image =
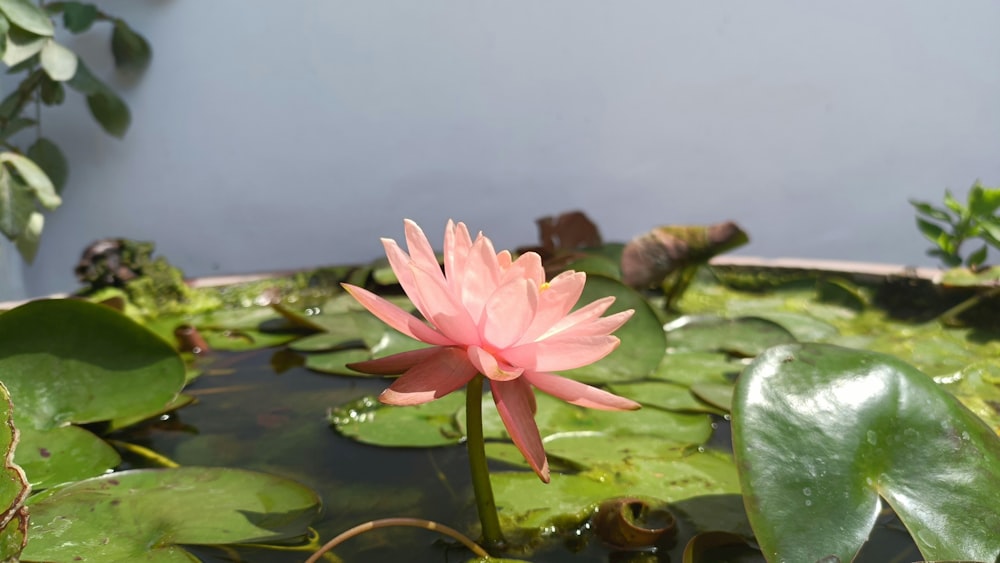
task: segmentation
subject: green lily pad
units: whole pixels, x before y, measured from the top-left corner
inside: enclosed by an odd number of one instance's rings
[[[497,472],[492,475],[495,494],[505,534],[521,542],[534,543],[551,534],[573,530],[589,517],[596,505],[606,499],[624,495],[654,497],[670,503],[706,494],[731,494],[739,491],[736,470],[728,457],[710,452],[685,455],[679,453],[665,457],[628,456],[586,472],[571,475],[553,474],[549,484],[542,483],[532,472]]]
[[[702,401],[724,412],[729,412],[731,409],[732,398],[734,390],[734,385],[729,383],[699,382],[692,385],[690,390],[693,395]]]
[[[711,421],[707,415],[670,412],[652,408],[645,408],[635,411],[607,411],[588,409],[569,404],[543,393],[536,393],[537,411],[535,420],[544,441],[556,434],[597,432],[604,435],[623,436],[641,435],[668,439],[675,442],[690,444],[703,444],[711,434]],[[484,396],[483,415],[484,436],[488,439],[507,439],[507,434],[491,398]],[[464,412],[456,418],[464,426]]]
[[[12,452],[16,450],[18,443],[18,432],[13,423],[13,405],[6,387],[0,384],[0,456],[4,461],[0,478],[0,561],[17,561],[19,555],[26,544],[28,514],[24,504],[30,490],[30,486],[21,467],[12,461]]]
[[[667,325],[667,343],[671,350],[692,351],[720,351],[743,357],[753,357],[772,346],[796,341],[795,337],[787,329],[772,321],[756,317],[743,317],[732,319],[727,319],[716,317],[683,317]]]
[[[771,321],[781,326],[787,330],[799,341],[822,341],[837,335],[839,331],[837,327],[827,322],[803,313],[758,311],[753,313],[754,317]]]
[[[733,440],[749,517],[763,552],[772,560],[813,561],[825,558],[851,561],[868,538],[878,514],[880,496],[886,500],[907,528],[926,559],[994,561],[1000,556],[1000,512],[1000,440],[991,429],[926,375],[892,356],[822,344],[794,344],[774,348],[759,356],[742,374],[733,401]]]
[[[121,459],[116,450],[106,442],[85,429],[71,425],[47,430],[37,430],[27,426],[22,431],[22,444],[17,450],[15,459],[24,469],[34,487],[45,488],[55,485],[79,480],[101,474],[120,463]]]
[[[588,276],[595,275],[601,276],[617,280],[621,279],[620,257],[617,261],[610,257],[595,254],[591,254],[572,261],[566,265],[566,270],[572,270],[580,272],[585,272]]]
[[[696,412],[716,414],[724,414],[725,411],[716,406],[701,400],[693,394],[688,386],[665,382],[657,382],[654,381],[611,385],[608,389],[617,394],[633,398],[645,406],[650,406],[672,411],[683,412]]]
[[[30,478],[35,487],[44,488],[63,482],[101,474],[118,463],[118,455],[89,432],[68,425],[131,417],[145,418],[161,412],[172,403],[185,382],[185,365],[172,347],[154,334],[121,314],[101,305],[75,300],[43,300],[29,303],[0,315],[0,372],[18,409],[17,421],[23,432],[22,446],[18,456],[30,469]]]
[[[362,377],[372,377],[372,376],[358,372],[347,367],[347,364],[365,361],[371,359],[371,355],[366,349],[346,349],[323,353],[311,354],[307,355],[305,361],[305,367],[312,370],[330,374],[355,376]]]
[[[185,382],[185,370],[182,360],[170,346],[154,334],[122,315],[104,306],[76,300],[42,300],[28,303],[0,315],[0,372],[19,411],[17,418],[21,425],[29,424],[37,429],[51,429],[71,422],[82,423],[100,421],[118,417],[158,412],[173,399]]]
[[[139,561],[171,562],[178,561],[198,561],[179,545],[210,545],[275,541],[305,536],[309,524],[319,515],[320,501],[316,493],[298,483],[272,475],[228,468],[185,467],[126,471],[77,482],[31,502],[30,542],[22,555],[22,561],[60,561],[91,560],[111,563]]]
[[[677,351],[668,353],[664,356],[656,371],[649,378],[663,380],[684,385],[690,385],[697,382],[730,382],[745,367],[742,363],[730,359],[726,354],[718,352]]]
[[[566,376],[587,383],[640,380],[648,376],[656,370],[665,352],[666,344],[661,323],[649,304],[640,293],[611,278],[591,274],[587,279],[585,288],[579,302],[581,306],[607,296],[615,296],[616,300],[609,310],[608,314],[634,308],[635,312],[629,321],[614,334],[622,340],[620,346],[605,358],[593,364],[564,372]]]
[[[434,401],[420,405],[405,407],[383,405],[373,397],[365,397],[354,402],[332,409],[328,420],[341,434],[363,443],[388,447],[429,447],[458,444],[464,435],[456,426],[455,420],[456,412],[465,405],[465,394],[453,393]]]

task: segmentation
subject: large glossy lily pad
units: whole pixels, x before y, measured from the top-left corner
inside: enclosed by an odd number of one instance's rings
[[[30,542],[22,555],[22,561],[56,562],[93,561],[108,563],[143,561],[162,563],[198,561],[180,546],[265,542],[304,536],[310,523],[319,515],[320,501],[315,492],[293,481],[267,474],[228,468],[185,467],[181,468],[125,471],[85,480],[58,489],[30,503],[31,513]]]
[[[879,511],[879,496],[886,500],[906,526],[926,559],[996,561],[1000,553],[1000,441],[990,428],[929,377],[892,356],[820,344],[794,344],[772,348],[757,358],[742,374],[733,401],[733,442],[748,512],[757,540],[770,561],[851,560],[868,538]]]
[[[43,300],[29,303],[0,315],[0,379],[10,390],[12,399],[17,407],[16,422],[25,431],[21,449],[33,485],[42,488],[63,482],[100,474],[118,463],[118,455],[95,436],[78,428],[70,429],[70,424],[95,422],[125,417],[140,419],[160,412],[173,401],[185,382],[185,365],[172,347],[154,334],[118,312],[100,305],[77,300]]]

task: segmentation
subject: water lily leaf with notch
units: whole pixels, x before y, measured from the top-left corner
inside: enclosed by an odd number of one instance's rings
[[[31,489],[23,470],[14,461],[14,452],[18,444],[19,436],[13,420],[13,405],[6,387],[0,384],[0,455],[3,461],[0,477],[0,561],[17,561],[19,555],[26,544],[28,517],[24,504]]]
[[[884,497],[911,534],[926,559],[994,561],[1000,556],[1000,514],[995,509],[1000,503],[1000,440],[990,428],[922,372],[891,356],[821,344],[795,344],[776,347],[759,356],[741,375],[733,403],[733,442],[749,516],[762,550],[771,560],[812,561],[829,556],[851,561],[868,538],[879,511],[879,496]]]
[[[645,298],[638,292],[615,280],[602,276],[592,275],[587,277],[586,286],[577,305],[582,306],[607,296],[614,296],[616,300],[606,314],[610,314],[633,308],[636,312],[627,323],[614,333],[622,341],[618,348],[602,360],[584,367],[566,371],[562,375],[587,383],[617,382],[643,379],[656,370],[666,350],[666,343],[661,323]]]
[[[120,417],[150,415],[159,412],[172,401],[185,383],[185,365],[171,346],[151,332],[110,308],[78,300],[40,300],[23,305],[0,315],[0,372],[18,408],[17,420],[24,433],[22,451],[39,453],[35,461],[46,460],[44,465],[34,465],[31,477],[41,488],[61,482],[59,475],[80,467],[100,468],[100,473],[117,463],[117,455],[113,462],[106,449],[96,444],[100,440],[80,429],[90,438],[82,438],[63,428],[73,423],[97,422]],[[88,452],[94,455],[86,462],[80,457]],[[41,455],[42,448],[48,452],[48,457]]]
[[[263,473],[227,468],[183,467],[179,468],[123,471],[74,483],[30,502],[31,513],[30,542],[22,555],[22,561],[53,561],[98,560],[110,563],[140,561],[162,562],[197,561],[179,545],[211,545],[275,541],[305,536],[308,525],[318,517],[321,501],[316,493],[296,482]]]
[[[672,350],[691,351],[722,351],[742,357],[753,357],[772,346],[795,341],[795,337],[786,329],[777,323],[759,317],[742,317],[731,319],[710,316],[694,317],[680,317],[665,327],[667,332],[667,344]]]

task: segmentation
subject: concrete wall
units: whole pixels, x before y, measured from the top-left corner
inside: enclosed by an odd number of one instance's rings
[[[578,208],[588,211],[609,240],[625,240],[658,224],[738,220],[754,239],[741,253],[929,264],[907,198],[939,199],[946,186],[963,192],[976,179],[1000,185],[1000,2],[965,0],[962,4],[909,0],[814,2],[779,0],[708,2],[565,0],[492,2],[460,0],[382,1],[108,0],[100,6],[123,17],[150,39],[156,53],[148,74],[137,83],[124,83],[112,72],[104,28],[72,43],[86,52],[94,71],[121,89],[133,112],[133,127],[123,142],[104,135],[90,119],[79,96],[44,114],[46,134],[62,143],[72,165],[63,208],[50,216],[36,263],[23,271],[24,292],[35,295],[75,288],[71,270],[82,248],[96,237],[119,236],[156,241],[159,251],[194,277],[367,260],[380,255],[379,236],[400,237],[402,217],[417,219],[436,240],[449,216],[484,231],[503,247],[532,242],[535,217]]]

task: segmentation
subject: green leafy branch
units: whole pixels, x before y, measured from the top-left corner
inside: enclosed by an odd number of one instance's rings
[[[71,1],[34,4],[29,0],[0,0],[0,59],[8,68],[8,74],[23,76],[16,88],[0,102],[0,232],[15,244],[25,261],[33,261],[44,225],[43,211],[51,211],[61,204],[60,193],[68,177],[67,160],[57,144],[41,134],[41,106],[56,106],[64,103],[65,85],[85,96],[90,113],[107,134],[122,138],[132,121],[128,106],[109,86],[94,76],[77,54],[54,39],[56,29],[55,20],[61,19],[62,27],[70,33],[79,34],[89,31],[96,22],[111,23],[111,49],[116,68],[126,73],[141,73],[149,64],[152,53],[149,43],[122,20],[106,13],[93,4]],[[16,134],[35,127],[33,142],[24,148],[14,140]]]
[[[1000,217],[996,214],[1000,206],[1000,188],[984,188],[978,180],[969,190],[965,206],[954,198],[949,190],[945,190],[944,207],[937,207],[925,202],[910,200],[918,214],[916,220],[919,230],[937,246],[928,250],[928,254],[938,258],[948,267],[960,267],[964,265],[973,270],[978,270],[986,260],[989,246],[1000,251]],[[962,244],[972,239],[981,239],[984,245],[963,259],[961,251]]]

